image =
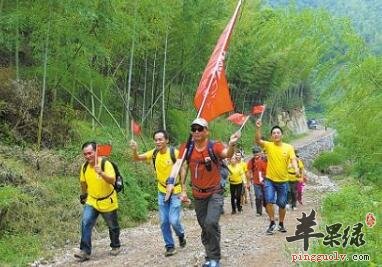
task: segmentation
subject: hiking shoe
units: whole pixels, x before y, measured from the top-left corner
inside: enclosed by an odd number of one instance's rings
[[[176,252],[175,248],[166,248],[165,256],[168,257],[176,254]]]
[[[179,237],[179,243],[180,247],[184,248],[186,245],[186,240],[184,236],[183,237]]]
[[[90,259],[90,254],[89,254],[82,250],[79,250],[81,251],[75,253],[74,256],[76,258],[81,262],[86,261]]]
[[[278,231],[283,232],[281,233],[286,233],[287,231],[285,227],[283,226],[285,225],[279,225],[278,227]]]
[[[121,248],[119,247],[114,247],[116,248],[112,248],[110,252],[110,255],[115,256],[116,256],[121,252]]]
[[[276,228],[276,225],[274,224],[272,225],[270,225],[266,231],[266,234],[269,235],[273,235]]]

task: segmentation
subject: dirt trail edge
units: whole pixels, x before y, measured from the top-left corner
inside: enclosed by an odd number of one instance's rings
[[[299,205],[295,211],[289,210],[287,212],[285,223],[288,233],[277,232],[273,235],[269,236],[265,234],[269,222],[265,213],[260,217],[255,216],[255,212],[249,204],[244,205],[242,214],[231,215],[230,199],[226,198],[224,207],[225,213],[221,218],[221,242],[222,254],[221,265],[226,267],[243,266],[291,266],[291,260],[290,253],[297,253],[302,250],[303,245],[301,240],[289,244],[284,237],[294,235],[298,222],[296,218],[302,217],[302,211],[309,215],[312,209],[319,211],[320,199],[324,192],[334,190],[335,186],[326,176],[319,177],[309,172],[310,183],[305,188],[303,206]],[[73,255],[77,248],[67,248],[48,263],[36,262],[31,266],[159,266],[200,266],[204,261],[204,249],[200,240],[200,228],[197,222],[194,210],[184,209],[183,216],[183,222],[185,226],[187,245],[184,249],[177,247],[177,254],[170,257],[164,257],[164,247],[157,212],[153,214],[147,222],[137,227],[121,230],[122,251],[117,257],[109,256],[109,239],[106,232],[103,238],[93,241],[93,250],[91,260],[83,263],[78,263]],[[322,134],[314,130],[310,138],[304,137],[304,141],[311,142]],[[315,221],[319,224],[319,218]]]

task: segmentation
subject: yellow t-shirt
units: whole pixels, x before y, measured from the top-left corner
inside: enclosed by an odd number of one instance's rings
[[[244,163],[246,162],[241,162],[234,165],[233,164],[229,164],[228,167],[230,171],[230,173],[228,177],[230,184],[240,184],[244,182],[245,180],[245,174],[247,171],[247,164]]]
[[[288,167],[288,175],[289,181],[294,182],[296,182],[300,179],[296,176],[295,169],[294,170],[293,166],[290,161],[290,163]],[[297,159],[298,166],[301,174],[301,172],[303,172],[304,167],[303,162],[299,159]]]
[[[268,161],[266,173],[266,177],[271,180],[275,182],[289,182],[288,170],[288,166],[290,161],[294,158],[296,158],[294,151],[293,146],[289,144],[283,143],[280,146],[276,145],[272,142],[264,141],[263,147],[267,155]]]
[[[86,203],[87,204],[93,207],[97,210],[101,212],[109,212],[114,210],[118,208],[118,204],[117,193],[114,189],[113,185],[108,183],[101,177],[96,173],[94,167],[89,164],[86,169],[85,173],[83,173],[83,164],[80,171],[80,182],[87,182],[87,191],[88,195]],[[114,168],[110,162],[106,160],[104,168],[104,171],[107,176],[115,176]],[[103,200],[97,200],[97,199],[105,197],[109,195],[113,190],[113,193],[107,198]],[[99,166],[101,166],[101,159],[99,156],[98,161]]]
[[[171,158],[170,152],[170,148],[168,147],[165,153],[158,152],[156,156],[155,164],[157,180],[158,183],[157,188],[158,186],[158,191],[162,193],[166,193],[166,184],[167,178],[169,178],[172,168],[174,164]],[[179,178],[177,178],[175,184],[177,184],[174,188],[173,193],[178,195],[181,191],[181,187],[179,182]],[[154,149],[150,150],[145,153],[144,154],[147,160],[151,160],[153,156]],[[179,152],[178,150],[174,148],[174,152],[176,160],[178,158]]]

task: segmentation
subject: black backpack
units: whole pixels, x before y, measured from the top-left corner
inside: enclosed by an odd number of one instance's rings
[[[156,158],[159,151],[156,147],[153,152],[152,159],[154,170],[156,170]],[[177,160],[175,154],[175,150],[173,146],[170,146],[170,156],[173,163],[174,165],[176,161]]]
[[[124,185],[123,178],[120,172],[119,171],[118,166],[113,162],[105,158],[102,158],[101,163],[101,170],[104,171],[106,161],[108,161],[112,164],[116,177],[116,178],[115,182],[113,186],[115,191],[118,193],[122,191],[123,193],[124,191]],[[88,162],[85,162],[84,166],[83,164],[83,174],[85,174],[88,164]]]

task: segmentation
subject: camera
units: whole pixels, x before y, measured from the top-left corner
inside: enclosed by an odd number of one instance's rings
[[[205,166],[207,170],[207,171],[211,171],[212,170],[212,166],[211,159],[210,157],[206,157],[205,160],[204,164],[205,162]]]

